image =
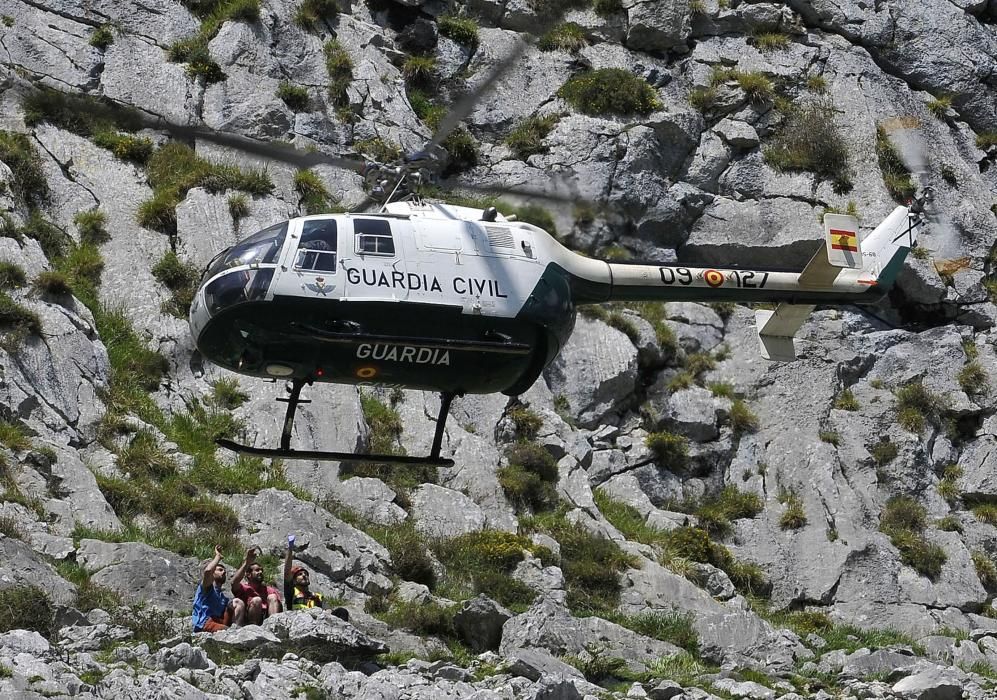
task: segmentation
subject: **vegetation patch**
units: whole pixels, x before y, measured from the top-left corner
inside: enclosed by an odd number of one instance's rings
[[[78,212],[74,215],[73,221],[77,228],[81,242],[85,245],[97,245],[110,241],[110,236],[106,229],[107,216],[104,212],[97,208]]]
[[[349,54],[343,46],[336,39],[330,39],[323,46],[327,74],[329,78],[329,84],[328,93],[334,104],[341,108],[349,103],[347,91],[353,79],[353,71],[354,65]]]
[[[23,287],[26,283],[26,276],[24,270],[18,265],[9,261],[0,261],[0,290],[11,290]]]
[[[558,498],[555,486],[558,479],[557,464],[553,457],[543,446],[533,442],[522,442],[510,447],[506,453],[508,464],[500,468],[496,474],[506,496],[519,511],[528,510],[535,512],[550,509],[557,505]]]
[[[779,500],[786,508],[780,517],[779,523],[781,528],[785,530],[794,530],[799,529],[805,526],[807,522],[806,513],[802,499],[794,492],[786,490],[780,493]]]
[[[647,435],[645,439],[646,446],[652,451],[659,466],[674,471],[684,469],[688,464],[688,439],[683,436],[667,432],[654,432]]]
[[[700,527],[712,536],[725,537],[732,532],[732,521],[741,518],[753,518],[763,510],[763,503],[760,497],[754,493],[741,491],[732,485],[728,485],[717,494],[706,498],[694,510]]]
[[[613,115],[626,116],[649,113],[662,107],[655,91],[648,83],[626,70],[614,68],[609,68],[585,72],[571,78],[556,93],[580,112],[591,115]]]
[[[834,122],[835,107],[829,100],[819,99],[800,106],[794,106],[786,115],[785,120],[770,144],[763,150],[765,161],[775,169],[786,171],[806,171],[815,174],[819,179],[829,180],[840,193],[850,190],[852,185],[849,170],[849,157],[847,145]]]
[[[41,335],[42,329],[41,321],[37,314],[22,306],[15,301],[5,292],[0,291],[0,335],[0,346],[9,352],[13,352],[30,335]]]
[[[307,89],[303,87],[287,81],[282,81],[278,86],[276,94],[292,111],[297,112],[307,111],[309,104],[309,99]]]
[[[877,126],[876,141],[876,152],[879,165],[885,187],[893,199],[899,203],[904,204],[910,201],[916,193],[916,186],[910,173],[904,164],[899,152],[890,139],[885,129],[881,126]]]
[[[919,433],[924,430],[926,423],[940,425],[949,406],[944,396],[935,394],[929,390],[920,382],[912,382],[898,388],[895,392],[895,406],[898,412],[897,420],[900,425],[910,432]]]
[[[11,188],[16,195],[31,206],[37,206],[47,201],[49,196],[49,188],[42,166],[39,154],[27,135],[8,131],[0,131],[0,160],[12,170],[13,178]],[[27,104],[25,106],[25,121],[28,122]]]
[[[334,212],[336,208],[332,205],[332,196],[319,176],[313,170],[299,170],[294,177],[294,185],[301,197],[301,205],[308,215]]]
[[[188,75],[193,78],[202,77],[207,84],[223,81],[227,77],[210,55],[208,44],[217,34],[223,23],[229,20],[255,22],[260,19],[260,7],[259,0],[187,0],[184,4],[202,21],[201,26],[197,34],[175,42],[168,48],[168,58],[171,62],[186,63]]]
[[[5,633],[14,630],[34,631],[49,638],[54,631],[53,603],[45,591],[35,586],[14,586],[0,590],[0,632]]]
[[[833,407],[838,410],[855,411],[859,410],[860,406],[852,391],[849,389],[843,389],[834,400]]]
[[[437,19],[439,33],[444,36],[460,44],[467,46],[473,51],[478,45],[479,38],[478,33],[478,24],[474,19],[466,17],[459,17],[452,15],[442,15]]]
[[[958,485],[958,481],[963,475],[963,469],[956,464],[949,464],[944,468],[942,477],[937,486],[937,492],[951,505],[955,505],[961,496],[961,491]]]
[[[90,45],[102,51],[107,49],[114,41],[114,34],[112,25],[104,24],[95,29],[92,33],[89,40]]]
[[[249,200],[244,193],[236,193],[229,196],[227,200],[228,209],[235,225],[238,226],[239,221],[250,214],[250,207]]]
[[[506,415],[512,422],[515,428],[517,438],[523,441],[528,442],[534,440],[537,436],[543,424],[542,418],[529,408],[521,404],[518,404],[507,411]]]
[[[880,530],[889,536],[893,544],[900,552],[902,562],[924,575],[933,580],[937,578],[947,557],[943,549],[939,546],[928,542],[923,535],[927,522],[927,512],[925,507],[909,496],[895,496],[888,499],[880,518]]]
[[[957,376],[957,380],[960,386],[966,394],[973,396],[984,394],[989,390],[989,379],[985,370],[978,361],[971,361],[962,367]]]
[[[175,142],[170,142],[163,146],[148,161],[148,180],[153,189],[153,197],[140,204],[138,214],[138,223],[147,228],[172,235],[176,235],[176,207],[193,187],[202,187],[212,193],[219,193],[229,189],[240,190],[252,195],[266,195],[273,191],[273,183],[265,170],[245,170],[231,164],[215,164],[197,156],[191,147]]]
[[[33,289],[39,296],[46,297],[64,297],[72,294],[72,288],[64,274],[54,270],[40,272],[32,284]]]
[[[295,11],[294,18],[294,22],[300,27],[307,30],[313,30],[317,28],[318,24],[326,18],[335,16],[339,11],[338,0],[304,0],[298,6]]]
[[[521,527],[524,532],[542,532],[554,538],[560,545],[560,566],[564,574],[568,591],[567,604],[575,614],[600,614],[618,607],[620,590],[619,574],[628,568],[636,566],[638,562],[634,557],[623,552],[615,542],[593,534],[583,527],[568,520],[565,508],[522,519]]]
[[[187,263],[183,263],[173,251],[167,251],[151,270],[154,278],[171,291],[171,298],[162,304],[162,311],[179,318],[186,318],[197,290],[199,275],[196,267]]]
[[[528,552],[548,565],[554,563],[553,554],[545,548],[534,544],[526,536],[495,530],[483,530],[462,535],[452,539],[435,542],[432,546],[433,551],[446,570],[445,580],[437,587],[445,589],[446,597],[464,599],[483,593],[507,607],[518,612],[524,611],[538,594],[535,590],[513,578],[511,573]]]
[[[780,50],[787,48],[790,42],[789,36],[785,34],[776,32],[762,32],[754,35],[754,44],[761,52]]]
[[[884,438],[877,442],[867,448],[876,466],[882,467],[891,462],[896,458],[899,452],[897,445],[888,439]]]
[[[559,121],[562,115],[556,114],[542,116],[536,115],[528,117],[522,122],[516,126],[506,139],[506,143],[512,150],[518,159],[526,161],[530,156],[547,152],[547,147],[542,143]]]
[[[945,119],[952,106],[953,95],[944,94],[931,99],[926,105],[929,111],[938,119]]]
[[[395,161],[400,159],[403,155],[402,148],[398,145],[378,137],[354,142],[354,148],[360,152],[369,156],[374,160],[382,163]]]
[[[735,399],[731,407],[730,414],[730,424],[735,434],[751,433],[755,432],[759,429],[760,423],[756,415],[750,409],[745,401],[741,399]]]
[[[588,34],[584,28],[573,22],[566,22],[555,27],[544,34],[539,40],[537,46],[542,51],[549,51],[560,50],[575,53],[590,44]]]

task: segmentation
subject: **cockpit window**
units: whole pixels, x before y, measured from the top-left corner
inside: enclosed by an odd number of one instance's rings
[[[320,271],[334,273],[336,269],[337,233],[336,221],[332,219],[326,220],[312,220],[304,222],[303,229],[295,263],[295,269],[302,270]]]
[[[365,254],[392,256],[396,253],[391,233],[390,223],[383,219],[354,219],[354,231],[356,239],[356,253]]]
[[[267,228],[252,235],[237,244],[216,260],[209,267],[206,278],[212,277],[225,269],[254,263],[259,264],[272,264],[276,262],[284,242],[288,226],[286,221]]]

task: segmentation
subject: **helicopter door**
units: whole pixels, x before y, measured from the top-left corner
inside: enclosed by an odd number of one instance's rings
[[[337,268],[338,236],[337,220],[331,219],[313,219],[303,221],[299,243],[292,259],[292,269],[297,284],[304,295],[309,297],[326,298],[337,288],[336,272]]]
[[[354,300],[403,300],[408,298],[410,281],[401,252],[402,238],[405,233],[411,234],[411,224],[405,221],[376,218],[351,217],[353,228],[353,248],[351,257],[343,256],[342,265],[346,271],[349,284],[348,297]]]

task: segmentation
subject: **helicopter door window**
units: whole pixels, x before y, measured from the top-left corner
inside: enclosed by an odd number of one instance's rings
[[[354,219],[354,229],[356,241],[356,249],[358,254],[392,256],[396,255],[389,222],[382,219]]]
[[[298,270],[318,271],[332,273],[336,272],[337,229],[335,220],[313,220],[304,222],[301,238],[294,267]]]

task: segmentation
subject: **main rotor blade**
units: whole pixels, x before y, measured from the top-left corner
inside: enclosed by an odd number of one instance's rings
[[[365,167],[364,161],[333,156],[316,150],[301,150],[290,145],[276,142],[267,142],[230,132],[217,131],[208,127],[179,125],[162,119],[155,119],[143,116],[143,123],[149,128],[168,132],[173,136],[202,139],[215,144],[247,152],[271,160],[281,161],[303,169],[319,165],[329,165],[353,171],[359,174],[363,174]]]
[[[197,138],[223,146],[251,153],[269,160],[281,161],[302,168],[325,164],[350,170],[362,175],[365,167],[365,161],[329,155],[316,150],[300,150],[288,144],[261,141],[254,138],[230,132],[223,132],[203,126],[176,124],[159,115],[149,113],[133,106],[103,101],[96,97],[62,91],[39,83],[40,78],[29,79],[10,71],[3,75],[3,83],[28,91],[34,95],[57,94],[73,101],[72,108],[99,117],[102,110],[121,110],[127,112],[135,127],[139,126],[169,133],[172,137],[189,140]]]

